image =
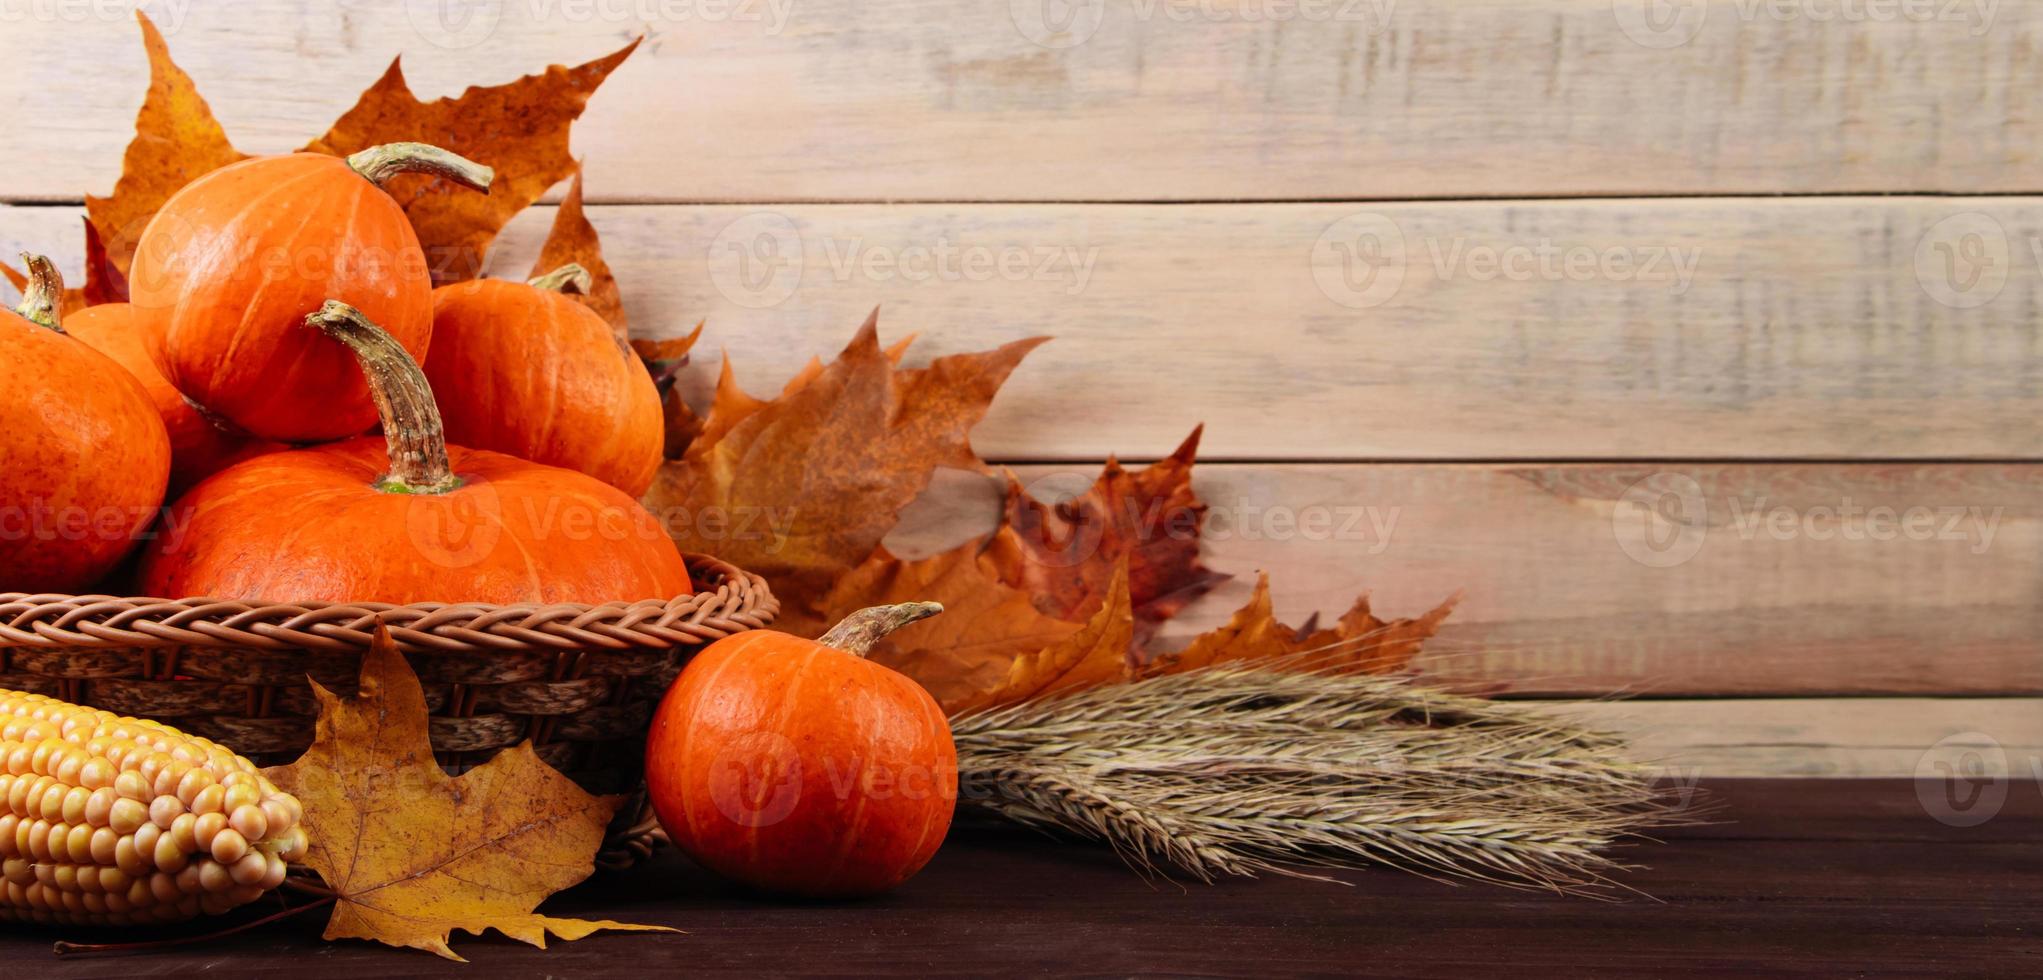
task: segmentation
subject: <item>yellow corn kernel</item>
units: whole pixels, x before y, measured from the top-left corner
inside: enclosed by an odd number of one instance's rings
[[[289,861],[302,858],[308,847],[299,802],[276,789],[253,764],[218,745],[154,722],[125,718],[34,694],[0,690],[0,920],[92,925],[169,922],[244,905],[283,883]]]

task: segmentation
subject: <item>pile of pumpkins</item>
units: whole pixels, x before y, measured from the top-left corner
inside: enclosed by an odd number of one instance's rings
[[[27,255],[31,278],[17,317],[0,313],[0,358],[13,377],[0,391],[0,592],[73,593],[102,584],[131,558],[138,594],[290,602],[600,603],[692,593],[684,561],[658,521],[638,503],[662,461],[662,411],[650,372],[600,317],[561,291],[587,279],[573,267],[528,283],[484,280],[433,288],[425,256],[404,211],[381,187],[395,173],[426,172],[486,194],[491,171],[431,146],[395,143],[343,159],[310,153],[248,160],[205,175],[171,198],[142,234],[129,273],[131,303],[93,306],[62,319],[62,285],[49,259]],[[726,638],[696,656],[656,710],[646,752],[648,794],[671,838],[703,865],[754,888],[813,896],[853,896],[891,888],[922,868],[946,836],[958,791],[957,760],[944,712],[916,682],[862,657],[887,632],[941,610],[931,603],[861,610],[817,641],[761,630]]]
[[[174,195],[144,229],[129,269],[130,303],[92,306],[62,318],[61,283],[49,260],[27,255],[31,279],[17,317],[0,313],[0,358],[15,380],[0,389],[0,592],[75,593],[97,586],[165,597],[210,596],[281,602],[598,602],[673,597],[694,591],[681,556],[659,523],[638,502],[662,462],[661,399],[646,366],[601,317],[562,291],[588,282],[577,267],[529,283],[481,280],[433,288],[426,255],[404,211],[382,186],[397,173],[427,173],[487,194],[492,171],[440,149],[409,142],[373,148],[345,159],[311,152],[248,160],[207,174]],[[133,582],[107,582],[134,553]]]

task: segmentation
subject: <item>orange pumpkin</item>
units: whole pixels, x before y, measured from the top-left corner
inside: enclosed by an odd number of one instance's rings
[[[945,715],[930,694],[912,679],[862,658],[874,642],[895,628],[942,610],[934,603],[871,608],[852,615],[816,642],[770,631],[747,632],[719,641],[695,656],[666,695],[654,716],[646,757],[648,794],[671,840],[716,874],[763,890],[810,897],[848,897],[882,892],[910,878],[931,859],[947,833],[957,797],[957,757]]]
[[[143,328],[160,339],[164,372],[171,382],[204,410],[259,438],[284,442],[317,442],[359,435],[377,421],[370,395],[346,350],[300,325],[330,297],[352,305],[386,328],[417,358],[426,355],[431,333],[431,280],[426,257],[403,209],[379,185],[399,172],[427,172],[486,191],[492,171],[434,148],[413,143],[367,149],[346,160],[311,152],[248,160],[208,173],[173,195],[145,228],[130,269],[130,297]]]
[[[108,303],[74,312],[63,323],[67,332],[120,364],[138,381],[154,405],[168,432],[171,450],[169,492],[172,497],[231,463],[287,447],[232,433],[203,414],[165,378],[158,363],[157,346],[138,323],[129,304]]]
[[[617,338],[604,318],[553,286],[588,289],[588,274],[578,266],[570,266],[529,283],[481,279],[442,287],[434,292],[433,343],[424,367],[439,400],[450,441],[584,472],[637,497],[648,490],[662,461],[664,423],[659,392],[639,356]]]
[[[0,360],[11,376],[0,388],[0,592],[79,592],[101,579],[131,550],[137,536],[161,507],[170,465],[169,438],[143,386],[114,361],[64,332],[57,313],[62,291],[61,278],[47,257],[25,256],[31,278],[17,315],[0,314]]]
[[[679,596],[693,591],[682,557],[662,527],[635,499],[585,475],[495,453],[447,447],[424,373],[396,341],[349,306],[332,302],[307,320],[357,355],[380,409],[384,439],[362,438],[313,449],[269,454],[237,464],[202,482],[169,510],[164,532],[145,552],[138,583],[147,594],[280,601],[583,603]]]

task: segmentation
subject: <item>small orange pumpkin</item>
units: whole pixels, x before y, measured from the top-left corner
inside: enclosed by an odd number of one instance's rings
[[[171,461],[169,438],[143,386],[113,360],[65,332],[57,313],[63,286],[58,272],[45,256],[24,256],[31,278],[16,316],[0,312],[0,360],[11,376],[0,388],[0,592],[78,592],[90,587],[121,561],[162,504]]]
[[[697,655],[671,687],[655,714],[647,746],[647,790],[663,827],[678,846],[714,873],[766,891],[811,897],[849,897],[883,892],[907,880],[931,860],[947,833],[957,798],[957,757],[946,717],[932,696],[912,679],[863,658],[867,649],[892,630],[942,610],[935,603],[910,603],[855,612],[817,642],[771,631],[746,632],[717,642]]]
[[[485,192],[494,175],[489,169],[423,144],[392,144],[363,151],[346,159],[308,152],[247,160],[210,172],[182,189],[164,204],[142,233],[130,270],[130,298],[146,330],[160,339],[164,374],[204,410],[259,438],[283,442],[318,442],[361,435],[376,421],[375,409],[358,370],[345,350],[299,325],[329,297],[360,308],[416,357],[425,356],[431,335],[431,278],[426,257],[402,207],[380,185],[395,174],[424,171]]]
[[[280,444],[261,441],[229,431],[204,415],[165,378],[159,365],[156,345],[138,322],[129,303],[108,303],[73,312],[63,323],[67,332],[120,364],[142,385],[162,420],[169,435],[171,451],[169,495],[176,496],[200,480],[240,460],[286,448]]]
[[[618,341],[604,318],[561,291],[565,288],[588,291],[588,273],[572,264],[529,283],[484,279],[444,286],[434,292],[433,342],[424,367],[439,400],[450,441],[587,473],[637,498],[647,492],[662,461],[664,423],[659,392],[638,354]]]
[[[201,483],[170,509],[163,533],[146,550],[138,581],[146,594],[297,602],[338,601],[368,602],[597,603],[678,596],[693,591],[683,559],[662,527],[637,501],[589,476],[496,453],[446,446],[430,388],[421,370],[397,342],[351,307],[332,302],[306,320],[356,354],[380,409],[384,438],[361,438],[314,449],[270,454],[236,464]]]

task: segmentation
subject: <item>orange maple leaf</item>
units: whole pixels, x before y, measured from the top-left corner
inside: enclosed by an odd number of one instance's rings
[[[639,45],[636,40],[614,54],[576,67],[550,66],[544,72],[498,86],[471,87],[458,97],[422,102],[409,90],[398,58],[325,135],[305,146],[307,151],[346,156],[372,146],[401,141],[426,142],[495,169],[496,179],[487,195],[455,191],[441,178],[415,174],[399,175],[384,186],[407,212],[431,264],[436,285],[479,276],[488,245],[511,218],[578,169],[569,149],[569,130],[596,89]]]
[[[1267,574],[1261,574],[1250,600],[1225,625],[1197,637],[1183,650],[1159,656],[1140,670],[1143,677],[1193,670],[1219,663],[1263,661],[1295,669],[1387,674],[1405,668],[1459,602],[1458,594],[1419,618],[1384,621],[1373,616],[1366,593],[1330,628],[1316,630],[1310,622],[1305,628],[1288,627],[1275,619]]]
[[[172,61],[162,35],[148,17],[137,11],[151,72],[151,83],[136,120],[136,135],[125,151],[123,171],[110,197],[86,196],[86,214],[105,244],[105,254],[113,270],[125,277],[143,230],[161,207],[180,189],[205,174],[249,157],[234,148],[190,77]]]
[[[900,369],[878,341],[875,313],[835,361],[808,375],[772,402],[723,396],[683,458],[665,465],[645,499],[684,551],[708,552],[764,576],[783,599],[783,616],[815,615],[826,592],[841,575],[873,555],[901,512],[927,486],[937,466],[979,467],[968,437],[1011,372],[1044,338],[1017,341],[988,352],[938,358],[925,369]]]
[[[952,714],[1011,703],[1066,690],[1131,679],[1136,671],[1128,649],[1133,627],[1125,568],[1112,579],[1100,609],[1084,624],[1063,621],[1037,611],[1029,595],[1001,583],[975,543],[927,558],[905,562],[883,550],[839,580],[823,600],[821,616],[782,624],[782,628],[815,630],[860,608],[913,601],[934,601],[944,605],[945,615],[884,639],[869,657],[918,681]]]
[[[530,274],[535,278],[572,263],[580,265],[590,276],[591,285],[588,291],[574,294],[577,300],[599,314],[610,324],[620,344],[630,344],[629,327],[619,286],[602,253],[600,237],[587,218],[583,204],[583,170],[578,164],[569,192],[556,211],[553,225]],[[685,339],[692,346],[694,335]],[[644,350],[632,345],[643,356]]]
[[[1170,456],[1134,473],[1110,457],[1101,476],[1084,495],[1051,506],[1034,499],[1010,470],[1007,475],[1004,523],[987,550],[1004,582],[1032,594],[1039,610],[1062,619],[1085,619],[1100,607],[1117,568],[1126,565],[1140,644],[1165,620],[1230,576],[1207,569],[1198,559],[1206,506],[1192,490],[1191,475],[1202,426]]]
[[[303,804],[310,847],[305,861],[337,896],[325,939],[358,938],[429,951],[459,961],[446,942],[455,928],[479,935],[489,928],[543,949],[548,934],[573,941],[600,929],[670,931],[659,927],[549,917],[532,911],[544,898],[589,876],[606,828],[622,799],[592,797],[537,757],[528,741],[500,752],[487,763],[456,777],[448,776],[433,759],[425,699],[420,684],[385,629],[379,628],[373,647],[363,658],[358,696],[341,697],[314,683],[319,710],[314,744],[291,765],[270,768],[265,774]]]

